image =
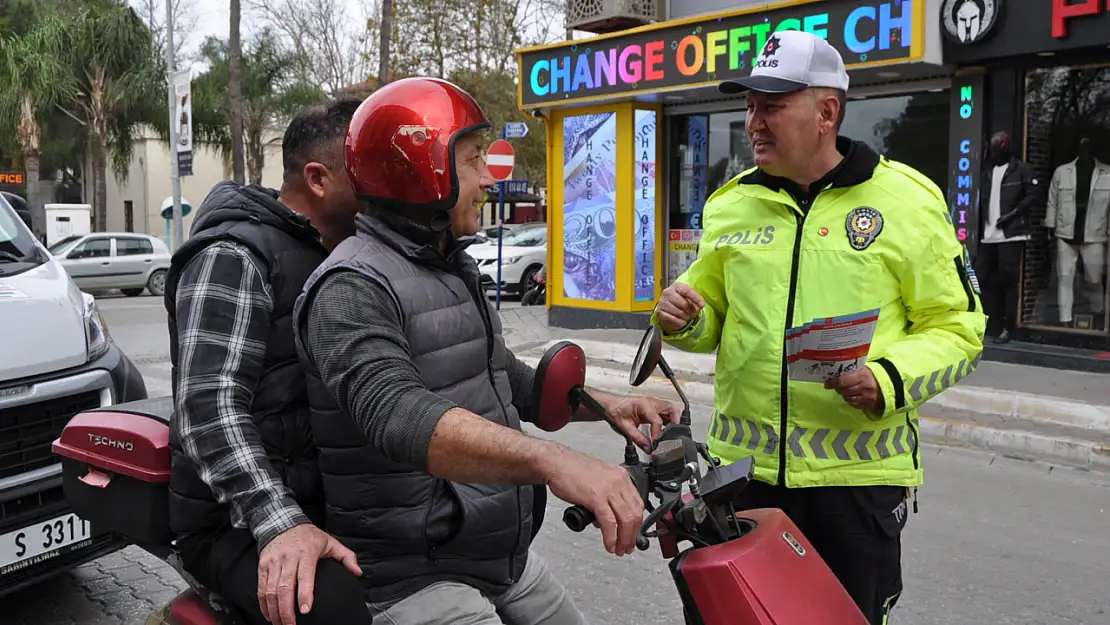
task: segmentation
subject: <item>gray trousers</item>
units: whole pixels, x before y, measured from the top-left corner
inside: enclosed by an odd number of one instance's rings
[[[534,551],[530,551],[527,564],[520,580],[500,596],[489,597],[472,587],[458,582],[437,582],[398,602],[390,604],[368,603],[375,625],[585,625],[586,621],[569,596],[564,587],[551,573],[545,561]]]

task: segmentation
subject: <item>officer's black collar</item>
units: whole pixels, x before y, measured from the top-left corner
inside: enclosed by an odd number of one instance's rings
[[[741,178],[737,184],[750,184],[763,186],[775,192],[785,190],[796,199],[807,196],[814,197],[820,192],[828,188],[841,188],[854,186],[869,181],[880,162],[880,156],[865,143],[841,136],[837,136],[836,148],[844,157],[838,165],[824,176],[810,185],[808,192],[803,191],[800,185],[786,178],[771,175],[759,169]]]

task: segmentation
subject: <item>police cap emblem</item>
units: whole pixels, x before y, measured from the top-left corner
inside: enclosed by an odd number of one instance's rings
[[[882,231],[883,227],[883,219],[879,211],[870,207],[862,206],[854,209],[848,214],[846,221],[846,229],[849,241],[853,248],[861,251],[869,247]]]

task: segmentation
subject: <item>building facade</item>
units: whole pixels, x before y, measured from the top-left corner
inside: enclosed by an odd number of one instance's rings
[[[167,144],[149,132],[136,141],[126,180],[117,178],[109,167],[107,174],[107,218],[106,231],[121,232],[140,232],[161,237],[172,247],[172,227],[163,215],[163,208],[168,201],[172,202],[171,157]],[[181,199],[195,210],[218,182],[232,178],[230,166],[214,149],[195,144],[193,155],[193,174],[181,178]],[[265,159],[262,175],[262,185],[275,188],[280,188],[283,175],[280,135],[274,133],[264,149]],[[184,239],[188,238],[193,216],[191,212],[183,217],[185,234]],[[92,186],[86,184],[84,194],[87,202],[91,202]],[[92,181],[91,171],[85,171],[84,180]]]
[[[1014,157],[1031,165],[1036,173],[1031,212],[1032,232],[1021,244],[1015,338],[1010,344],[988,346],[988,356],[1095,370],[1110,370],[1110,290],[1107,285],[1110,194],[1110,4],[1093,0],[949,0],[941,5],[938,16],[944,35],[944,60],[956,69],[950,117],[950,167],[949,198],[966,244],[976,257],[984,257],[984,226],[989,217],[993,190],[985,183],[994,166],[989,149],[990,139],[999,133],[1008,135]],[[986,290],[999,287],[980,275],[980,288]]]
[[[547,120],[549,207],[549,322],[562,327],[643,327],[661,292],[693,262],[701,232],[701,215],[707,196],[754,162],[745,128],[744,99],[722,97],[715,87],[720,80],[746,75],[771,32],[792,28],[823,35],[844,57],[852,82],[842,133],[870,144],[879,152],[917,167],[944,189],[948,179],[948,135],[951,69],[943,65],[939,15],[941,0],[832,0],[774,5],[719,0],[670,1],[668,19],[635,28],[519,51],[519,107]]]

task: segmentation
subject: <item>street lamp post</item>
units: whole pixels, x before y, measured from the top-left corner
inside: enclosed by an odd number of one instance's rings
[[[173,23],[172,0],[166,0],[166,45],[165,56],[167,69],[168,106],[170,137],[169,149],[171,161],[171,181],[173,204],[173,251],[179,249],[183,242],[183,221],[181,201],[181,186],[177,148],[178,138],[178,128],[175,114],[176,100],[174,77],[176,69],[173,51]]]

